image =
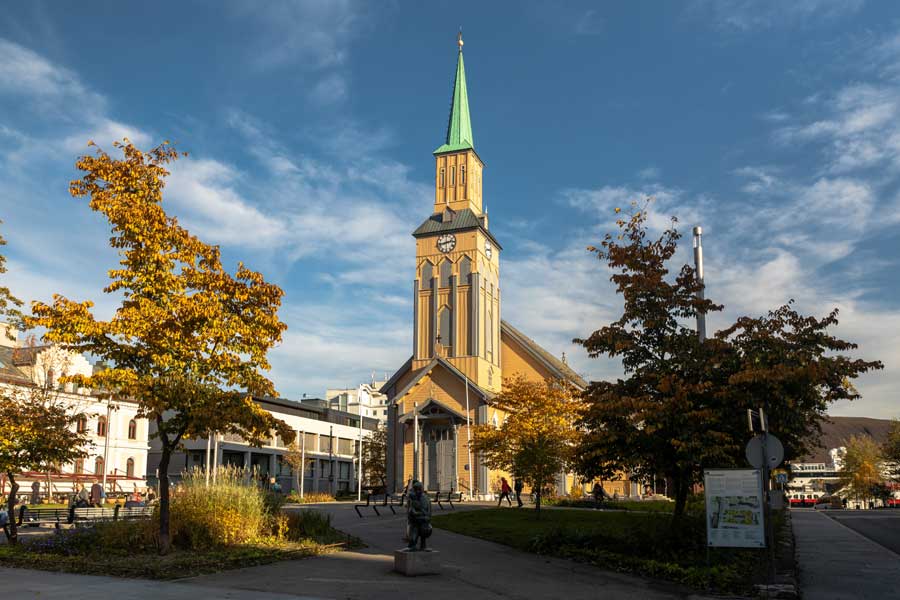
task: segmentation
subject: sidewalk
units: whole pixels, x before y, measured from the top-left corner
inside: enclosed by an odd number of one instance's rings
[[[819,512],[809,510],[795,509],[792,518],[800,576],[801,594],[807,600],[848,600],[897,598],[900,579],[900,557],[892,552]]]

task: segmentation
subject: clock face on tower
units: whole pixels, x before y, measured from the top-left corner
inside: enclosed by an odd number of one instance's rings
[[[491,259],[492,255],[492,245],[490,241],[489,240],[485,240],[485,244],[484,249],[486,255],[488,259]]]
[[[437,247],[439,251],[443,253],[447,253],[451,251],[455,248],[456,240],[454,234],[444,234],[437,239]]]

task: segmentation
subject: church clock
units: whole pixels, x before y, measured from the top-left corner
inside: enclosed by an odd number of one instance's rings
[[[489,240],[485,240],[485,242],[484,251],[488,259],[490,260],[492,256],[492,245],[490,241]]]
[[[452,234],[444,234],[437,239],[437,247],[439,251],[443,253],[447,253],[451,251],[455,248],[456,240],[455,236]]]

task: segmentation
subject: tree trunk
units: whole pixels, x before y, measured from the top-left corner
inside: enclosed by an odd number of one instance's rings
[[[164,440],[162,446],[162,452],[159,467],[159,551],[161,555],[166,555],[170,550],[171,545],[170,530],[170,506],[169,483],[168,469],[170,461],[172,447]]]
[[[16,495],[19,489],[19,485],[15,480],[14,474],[10,472],[7,475],[11,486],[11,490],[7,500],[8,528],[8,545],[16,545],[18,536],[15,509]]]
[[[536,519],[540,519],[541,500],[542,488],[542,482],[537,485],[537,490],[535,496]]]
[[[678,473],[673,476],[673,485],[675,488],[675,505],[673,513],[673,520],[678,519],[684,515],[687,497],[689,490],[689,484],[683,473]]]

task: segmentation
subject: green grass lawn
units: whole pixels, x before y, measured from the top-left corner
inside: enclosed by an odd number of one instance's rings
[[[710,567],[706,562],[705,528],[702,515],[688,515],[674,527],[670,514],[665,512],[601,511],[555,509],[542,510],[539,518],[534,510],[500,509],[465,511],[434,516],[432,523],[435,527],[511,546],[520,550],[588,562],[607,569],[635,573],[678,582],[700,589],[711,589],[730,592],[743,592],[751,587],[759,566],[760,551],[719,549],[712,553]]]

